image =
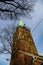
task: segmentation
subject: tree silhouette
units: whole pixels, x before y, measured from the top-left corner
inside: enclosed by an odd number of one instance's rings
[[[3,18],[1,19],[6,18],[16,19],[19,18],[21,16],[26,16],[26,14],[30,13],[32,10],[35,3],[35,0],[30,1],[26,0],[0,0],[0,18]]]

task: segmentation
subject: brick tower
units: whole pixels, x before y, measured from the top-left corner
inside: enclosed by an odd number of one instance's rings
[[[33,64],[33,56],[38,56],[38,53],[35,45],[30,30],[24,27],[18,26],[15,33],[14,33],[14,36],[13,36],[13,48],[12,47],[11,62],[10,62],[10,65],[32,65]],[[34,62],[34,65],[38,65],[38,61],[39,59]],[[28,55],[29,53],[30,55]],[[24,52],[24,53],[21,53]],[[21,51],[23,51],[21,52]],[[31,55],[32,55],[32,56]]]

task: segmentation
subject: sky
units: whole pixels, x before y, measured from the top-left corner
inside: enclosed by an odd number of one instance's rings
[[[33,9],[35,10],[33,12],[32,11],[30,15],[31,15],[31,18],[29,19],[29,17],[26,18],[24,17],[24,18],[21,18],[24,22],[27,27],[30,27],[31,33],[32,35],[36,46],[39,53],[43,54],[43,51],[42,50],[43,50],[43,19],[39,26],[33,31],[34,28],[37,26],[38,23],[41,21],[41,19],[43,18],[43,0],[38,0],[35,5]],[[14,22],[14,20],[0,20],[0,30],[8,26],[8,25],[12,24]],[[33,31],[33,32],[32,32]]]
[[[10,63],[11,62],[6,59],[9,59],[10,61],[10,54],[0,54],[0,65],[9,65]]]
[[[24,18],[21,18],[24,22],[27,27],[30,27],[30,30],[33,37],[33,40],[34,40],[36,47],[37,48],[39,54],[43,55],[43,20],[41,21],[42,18],[43,18],[43,0],[38,0],[37,3],[35,4],[35,6],[34,6],[34,11],[30,14],[32,18],[30,20],[29,17],[27,18],[24,17]],[[14,20],[0,20],[0,30],[8,26],[8,25],[11,25],[14,22]],[[7,57],[11,57],[7,55],[3,55],[3,57],[2,57],[2,55],[0,55],[0,59],[1,61],[0,61],[0,65],[2,65],[2,62],[5,63],[4,65],[9,65],[8,61],[6,61],[6,59]],[[40,25],[35,30],[34,29],[37,25],[41,21]],[[4,60],[5,62],[3,62]],[[5,62],[7,62],[6,64]],[[5,57],[5,56],[7,56]],[[33,31],[34,30],[34,31]],[[3,58],[4,58],[4,59]],[[3,59],[3,60],[2,60]],[[8,64],[7,63],[8,63]]]
[[[23,20],[24,20],[27,27],[30,27],[31,33],[33,37],[33,40],[34,40],[36,47],[37,48],[39,54],[43,55],[43,0],[38,0],[37,3],[35,4],[35,6],[34,6],[34,11],[31,13],[31,16],[33,18],[29,19],[28,17],[27,19],[24,18]],[[37,25],[41,21],[41,23],[38,26]],[[34,29],[37,26],[37,28],[35,30]],[[42,20],[42,21],[41,20]],[[34,30],[34,31],[33,31]]]

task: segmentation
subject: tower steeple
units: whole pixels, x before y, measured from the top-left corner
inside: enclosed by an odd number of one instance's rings
[[[19,21],[19,26],[23,27],[24,25],[24,23],[22,19]]]
[[[21,26],[18,26],[16,31],[13,37],[13,46],[12,50],[11,61],[10,65],[32,65],[32,60],[34,59],[30,56],[28,56],[22,53],[19,53],[19,51],[23,51],[34,55],[38,55],[37,50],[34,43],[32,36],[30,32],[30,30],[25,27],[24,26],[23,21],[21,25],[21,20],[19,25]]]

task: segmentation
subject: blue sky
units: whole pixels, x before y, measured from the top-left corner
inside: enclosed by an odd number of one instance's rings
[[[5,60],[8,59],[10,60],[10,54],[0,54],[0,65],[9,65],[10,63],[10,61]]]
[[[30,20],[29,17],[27,18],[24,17],[24,18],[20,18],[23,19],[24,23],[26,24],[27,27],[30,27],[31,31],[34,41],[35,42],[36,46],[39,53],[43,54],[43,51],[42,50],[43,50],[43,20],[33,33],[32,31],[40,21],[43,18],[43,1],[42,0],[38,0],[35,5],[34,7],[34,11],[30,14],[32,18]],[[9,25],[12,24],[14,22],[14,20],[11,21],[11,20],[0,20],[0,30],[8,26],[7,25]],[[10,21],[10,22],[9,22]]]
[[[36,30],[32,32],[32,31],[40,21],[43,17],[43,0],[38,0],[34,7],[34,11],[31,13],[31,17],[33,18],[29,19],[29,18],[30,17],[26,18],[25,17],[20,19],[23,19],[24,22],[27,27],[30,27],[31,33],[33,37],[35,44],[37,48],[39,54],[40,53],[42,56],[43,54],[43,19],[39,26],[35,29]],[[0,30],[6,27],[8,26],[6,25],[9,25],[13,23],[15,21],[13,20],[0,20]],[[1,64],[3,60],[0,62],[0,65],[3,65]],[[2,56],[0,56],[0,58],[4,59],[2,57]],[[3,61],[8,62],[6,60]],[[6,58],[4,55],[3,57]],[[7,57],[8,57],[8,56],[7,55]],[[5,63],[5,65],[6,65],[6,64]],[[9,65],[9,64],[8,63],[8,65]]]
[[[20,18],[23,19],[24,22],[27,27],[30,27],[31,33],[32,35],[36,46],[39,54],[43,55],[43,19],[39,26],[35,29],[36,30],[32,32],[32,31],[40,21],[43,17],[43,0],[38,0],[34,7],[34,11],[31,13],[31,17],[33,18],[29,19],[29,17],[25,18]],[[8,26],[9,25],[10,25],[15,21],[13,20],[0,20],[0,32],[1,30],[2,29]],[[6,61],[6,58],[10,58],[10,55],[0,54],[0,65],[4,65],[2,64],[7,65],[9,65],[9,61]],[[1,43],[1,42],[0,41],[0,43]],[[4,61],[4,62],[3,63],[3,61]]]
[[[31,31],[35,44],[37,48],[39,54],[40,53],[42,56],[43,54],[43,19],[42,22],[41,19],[43,18],[43,1],[42,0],[38,0],[35,6],[34,7],[34,11],[31,13],[32,19],[27,18],[26,20],[25,18],[23,19],[27,27],[30,27]],[[37,25],[40,21],[41,21],[41,23],[40,24],[34,31],[33,33],[32,31]]]

